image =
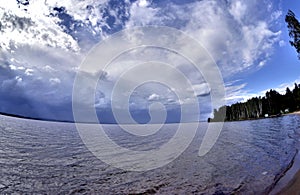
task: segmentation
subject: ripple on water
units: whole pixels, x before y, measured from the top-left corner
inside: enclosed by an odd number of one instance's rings
[[[193,141],[186,151],[174,161],[163,167],[148,172],[130,172],[114,168],[102,162],[91,154],[83,144],[73,124],[65,123],[46,122],[12,118],[0,116],[0,165],[1,169],[0,176],[0,193],[101,193],[112,194],[119,193],[123,194],[132,193],[156,193],[169,194],[173,192],[182,193],[228,194],[233,192],[246,194],[263,193],[274,183],[274,179],[288,166],[295,153],[300,133],[299,129],[300,123],[300,117],[291,115],[279,118],[226,123],[217,142],[209,153],[201,158],[197,155],[207,124],[201,124]],[[175,131],[174,125],[168,125],[155,135],[140,139],[124,133],[119,127],[110,125],[108,135],[121,146],[142,151],[159,147],[174,135]]]

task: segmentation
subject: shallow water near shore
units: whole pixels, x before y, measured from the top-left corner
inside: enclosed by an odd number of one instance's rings
[[[297,151],[300,135],[300,115],[289,115],[281,117],[251,121],[229,122],[225,123],[219,139],[212,149],[204,156],[198,157],[199,148],[206,129],[207,123],[200,123],[197,133],[189,147],[175,160],[163,167],[143,172],[132,172],[112,167],[99,160],[86,148],[77,131],[74,124],[38,121],[0,116],[0,193],[43,193],[47,194],[68,193],[103,193],[107,194],[152,193],[170,194],[174,193],[217,194],[228,194],[232,193],[243,194],[264,194],[268,193],[276,181],[280,178],[290,165]],[[173,136],[176,130],[176,124],[170,124],[163,127],[160,131],[144,140],[137,139],[123,132],[117,125],[105,125],[108,134],[115,142],[124,147],[139,150],[144,150],[157,147],[166,142]]]

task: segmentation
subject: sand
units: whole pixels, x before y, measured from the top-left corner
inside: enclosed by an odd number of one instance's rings
[[[283,195],[300,195],[300,171],[298,171],[291,181],[290,181],[286,187],[281,190],[278,194]]]
[[[293,113],[295,114],[300,114],[300,111],[296,111],[296,112]]]
[[[284,195],[300,195],[300,151],[298,151],[293,161],[294,161],[292,166],[290,168],[285,174],[279,181],[276,185],[274,189],[272,190],[270,194],[273,195],[273,194]],[[296,111],[298,112],[290,113],[293,114],[300,114],[300,111]]]
[[[288,114],[284,114],[282,115],[287,115],[300,114],[300,111],[294,111],[296,112],[286,113]]]

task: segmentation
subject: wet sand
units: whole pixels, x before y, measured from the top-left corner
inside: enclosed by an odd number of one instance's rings
[[[300,151],[298,151],[298,152],[294,159],[292,163],[292,165],[283,176],[283,177],[279,179],[279,180],[269,194],[272,195],[300,195]],[[300,111],[296,111],[291,113],[285,114],[283,115],[300,115]],[[299,145],[298,148],[300,148]]]
[[[300,172],[299,170],[296,174],[286,187],[277,194],[281,195],[300,195]]]
[[[294,161],[292,167],[290,168],[282,179],[283,183],[285,182],[285,186],[283,186],[280,190],[275,194],[284,195],[300,195],[300,152],[298,152],[298,153],[294,159]],[[281,185],[277,186],[280,187],[280,186]],[[284,181],[287,180],[289,181]]]
[[[291,165],[281,178],[276,183],[274,187],[269,194],[272,195],[300,195],[300,151],[298,151],[293,160]]]

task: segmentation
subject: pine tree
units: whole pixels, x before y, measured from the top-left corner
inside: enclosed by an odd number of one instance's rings
[[[290,42],[290,43],[296,50],[298,54],[298,58],[300,59],[300,24],[295,15],[291,10],[289,10],[285,18],[286,23],[288,24],[287,26],[289,30],[289,36],[293,39]]]

